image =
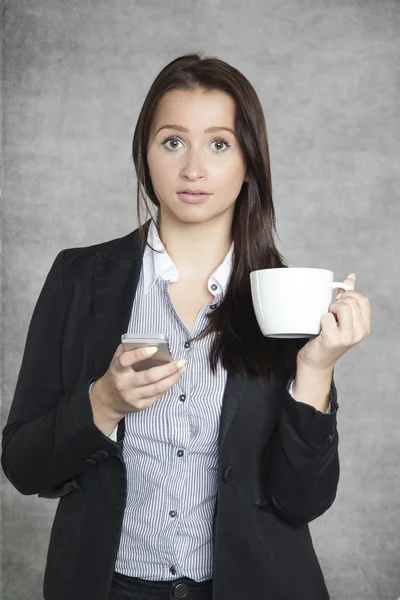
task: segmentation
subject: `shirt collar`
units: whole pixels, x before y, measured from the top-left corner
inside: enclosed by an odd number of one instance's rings
[[[156,250],[162,250],[162,252],[155,252],[146,245],[144,252],[143,258],[144,296],[148,293],[155,282],[159,278],[168,281],[174,282],[179,280],[179,275],[178,270],[165,248],[158,234],[157,227],[152,219],[148,231],[147,242]],[[211,275],[208,282],[208,290],[215,296],[221,293],[225,294],[232,268],[232,261],[234,246],[234,242],[232,241],[230,248],[220,265]],[[218,287],[212,289],[213,284]]]

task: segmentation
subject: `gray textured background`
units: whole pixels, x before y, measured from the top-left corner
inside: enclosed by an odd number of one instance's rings
[[[135,175],[130,155],[133,130],[145,95],[158,71],[173,58],[190,51],[200,51],[232,63],[251,80],[263,104],[269,134],[279,247],[291,266],[309,266],[333,269],[337,281],[353,271],[357,274],[356,289],[369,296],[372,308],[372,329],[369,337],[342,357],[334,370],[338,389],[341,474],[337,497],[329,512],[309,525],[332,600],[396,600],[400,595],[400,484],[399,349],[400,115],[400,3],[393,0],[357,1],[312,1],[221,0],[125,2],[45,0],[38,2],[18,0],[3,4],[2,80],[1,277],[1,392],[3,428],[8,415],[33,307],[55,255],[63,248],[92,244],[121,236],[136,228]],[[20,495],[2,475],[2,600],[40,600],[50,528],[58,501]]]

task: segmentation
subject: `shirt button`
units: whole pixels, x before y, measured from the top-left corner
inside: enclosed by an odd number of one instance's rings
[[[173,566],[172,565],[169,569],[170,572],[175,575],[176,573],[176,568]]]
[[[180,401],[185,401],[186,396],[187,395],[183,394],[179,396]]]
[[[213,291],[217,290],[217,285],[216,284],[212,284],[211,287],[211,288]]]
[[[178,456],[180,457],[183,456],[184,453],[183,450],[178,450],[177,455]]]
[[[175,517],[177,514],[177,512],[173,510],[172,509],[169,513],[169,514],[171,517]]]
[[[190,342],[185,342],[184,346],[185,348],[189,348],[190,346]]]

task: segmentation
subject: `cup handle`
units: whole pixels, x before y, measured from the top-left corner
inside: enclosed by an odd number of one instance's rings
[[[336,289],[341,288],[345,290],[345,291],[349,291],[353,289],[352,288],[349,284],[346,284],[342,282],[333,282],[332,285],[332,291]]]

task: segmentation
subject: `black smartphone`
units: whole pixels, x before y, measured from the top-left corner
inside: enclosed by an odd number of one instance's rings
[[[124,348],[124,351],[147,347],[157,346],[158,350],[155,354],[136,363],[132,366],[135,371],[140,371],[165,364],[173,361],[170,350],[168,338],[165,334],[152,334],[126,333],[121,336],[121,342]]]

